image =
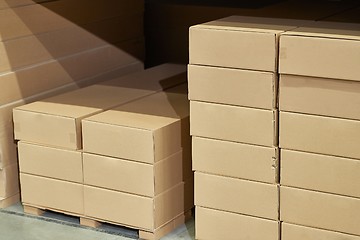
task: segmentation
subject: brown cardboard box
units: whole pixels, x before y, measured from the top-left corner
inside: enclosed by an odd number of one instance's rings
[[[70,214],[83,215],[84,211],[84,188],[82,184],[75,183],[48,178],[31,175],[22,173],[20,173],[22,203],[25,205],[29,205],[50,210],[54,210]]]
[[[158,231],[165,225],[192,208],[193,205],[192,198],[193,191],[192,184],[185,183],[180,183],[172,188],[158,195],[154,198],[150,198],[137,195],[98,188],[89,186],[85,186],[84,196],[85,212],[85,216],[109,222],[115,223],[134,228],[154,232]]]
[[[195,172],[195,206],[205,207],[242,214],[275,220],[278,220],[279,216],[279,201],[278,186],[276,185],[250,181],[227,177],[213,175],[197,172]]]
[[[279,157],[277,148],[273,148],[223,141],[197,137],[192,137],[192,148],[193,170],[198,172],[202,172],[232,177],[252,180],[269,183],[278,183],[278,165]]]
[[[75,1],[63,0],[61,1],[55,1],[40,5],[36,4],[20,7],[3,9],[0,13],[0,29],[2,29],[2,33],[0,37],[1,41],[32,35],[35,35],[68,27],[81,24],[97,21],[108,18],[110,13],[114,17],[121,15],[131,14],[135,12],[142,12],[144,8],[144,4],[142,0],[131,0],[121,1],[111,0],[112,4],[106,4],[102,1],[97,0],[90,3],[88,1]],[[86,11],[82,10],[84,2],[86,6]],[[54,6],[59,4],[65,6]],[[10,28],[7,26],[13,26]]]
[[[104,30],[100,31],[100,29],[108,29],[105,24],[109,24],[108,22],[100,23],[99,22],[86,25],[86,31],[83,27],[77,26],[70,26],[66,28],[44,33],[45,34],[27,36],[27,37],[18,38],[0,43],[0,56],[3,60],[0,64],[0,72],[4,72],[36,64],[54,59],[62,58],[67,56],[72,55],[89,50],[98,48],[102,46],[109,46],[108,39],[110,39],[117,43],[122,41],[142,37],[142,27],[141,23],[137,23],[142,19],[142,15],[138,14],[134,14],[125,18],[117,19],[118,22],[131,22],[132,30],[127,26],[118,26],[115,30],[111,29],[111,33],[107,32]],[[92,30],[94,32],[88,32],[87,30]],[[100,37],[96,35],[94,35],[99,33]],[[122,52],[118,48],[117,51]],[[101,37],[105,38],[105,40],[100,38]]]
[[[20,201],[20,194],[18,193],[14,195],[9,197],[4,198],[0,197],[0,209],[2,209],[12,205]]]
[[[320,240],[359,240],[360,238],[359,236],[350,235],[337,232],[330,231],[319,229],[307,227],[296,225],[286,223],[282,223],[282,239],[285,240],[315,240],[313,239]]]
[[[360,173],[360,160],[356,159],[352,159],[323,155],[281,149],[281,185],[286,186],[319,191],[343,195],[360,198],[360,183],[359,179]]]
[[[277,62],[278,40],[280,33],[296,28],[296,23],[292,21],[291,22],[281,19],[273,19],[233,16],[199,25],[192,26],[189,33],[190,43],[189,49],[190,57],[189,64],[209,65],[214,66],[238,68],[273,72],[277,72]],[[288,24],[295,24],[289,26]]]
[[[250,108],[227,105],[190,101],[191,135],[196,136],[206,137],[239,142],[252,144],[272,147],[277,145],[277,111]]]
[[[49,91],[44,91],[26,98],[4,105],[0,106],[0,168],[1,168],[10,164],[17,162],[16,143],[15,145],[13,130],[13,121],[12,114],[13,108],[23,105],[27,103],[32,102],[59,94],[93,84],[97,82],[102,81],[105,79],[111,79],[116,76],[120,76],[130,72],[133,72],[141,69],[143,65],[138,63],[133,65],[128,66],[119,68],[112,71],[95,76],[92,78],[84,79],[64,85],[60,87],[50,89],[46,88]],[[30,90],[21,89],[27,93],[23,95],[29,94],[34,91],[38,91],[42,90],[37,88],[40,85],[34,84],[31,85],[27,84]],[[49,84],[46,80],[46,68],[43,68],[44,71],[40,71],[40,74],[33,77],[39,76],[39,81],[41,76],[45,75],[44,81],[45,82],[41,81],[44,87],[46,87],[46,83]],[[19,76],[22,74],[18,74],[19,79],[25,80],[27,75]],[[19,98],[23,92],[19,91],[14,95],[20,94]]]
[[[144,12],[144,0],[109,0],[105,3],[104,1],[100,0],[92,0],[91,2],[84,0],[78,0],[75,2],[71,0],[62,0],[60,1],[53,1],[42,3],[41,5],[46,8],[60,16],[73,22],[77,24],[99,21],[105,19],[112,18],[121,15],[126,15],[133,12]]]
[[[19,165],[20,172],[29,174],[63,180],[78,183],[83,183],[83,165],[82,152],[78,151],[68,150],[37,145],[20,141],[18,143]]]
[[[192,162],[188,153],[187,155],[182,151],[180,151],[152,165],[121,159],[108,157],[92,154],[84,153],[83,163],[84,169],[84,184],[92,186],[115,190],[150,197],[154,197],[190,177],[191,169],[184,169],[183,162]]]
[[[17,194],[18,192],[19,185],[18,176],[18,165],[19,164],[15,163],[14,164],[6,166],[6,167],[0,169],[0,198],[6,198]]]
[[[300,75],[307,76],[360,81],[360,74],[357,70],[358,64],[360,60],[359,54],[360,34],[360,25],[355,24],[327,23],[318,22],[312,27],[300,27],[293,31],[290,31],[281,35],[280,40],[279,67],[279,73],[284,74]]]
[[[358,7],[350,9],[346,11],[342,11],[336,14],[323,19],[325,21],[341,22],[360,23],[360,8],[358,5]]]
[[[19,69],[13,72],[7,72],[0,76],[0,83],[6,90],[0,95],[0,103],[1,105],[13,102],[22,99],[69,84],[75,84],[82,86],[81,81],[96,79],[93,83],[110,79],[114,76],[118,77],[135,71],[139,71],[143,69],[143,64],[134,57],[130,57],[124,52],[113,47],[100,48],[63,58],[59,60],[52,60],[36,65],[27,68]]]
[[[196,212],[195,227],[196,239],[203,240],[203,239],[210,240],[217,240],[221,239],[232,240],[244,239],[251,240],[278,240],[280,236],[279,227],[279,222],[238,214],[210,209],[196,206]]]
[[[81,149],[81,119],[105,110],[154,93],[185,81],[185,78],[181,77],[184,72],[184,66],[180,65],[165,64],[148,70],[128,75],[124,77],[91,86],[78,90],[19,107],[14,109],[14,131],[16,139],[45,144],[72,149]],[[141,88],[136,87],[147,81],[148,85]]]
[[[234,69],[192,65],[188,65],[189,91],[189,99],[199,101],[219,103],[241,106],[268,109],[273,109],[277,107],[277,95],[277,75],[273,73]]]
[[[82,120],[83,132],[83,143],[84,151],[86,152],[133,160],[152,164],[163,159],[184,148],[188,150],[190,145],[189,124],[189,102],[186,94],[173,93],[169,92],[161,92],[132,102]],[[169,91],[174,91],[170,88]]]
[[[360,110],[358,107],[360,103],[360,83],[356,81],[350,81],[334,79],[318,78],[283,74],[280,77],[279,92],[279,107],[280,111],[296,112],[327,116],[354,119],[360,120]]]
[[[360,230],[359,226],[360,218],[360,199],[312,191],[286,187],[281,186],[280,189],[281,215],[280,220],[289,223],[307,226],[356,235],[360,235]]]
[[[280,147],[286,149],[296,150],[330,155],[353,158],[360,158],[360,149],[357,143],[360,137],[360,121],[310,115],[284,112],[280,112],[280,118],[279,122],[280,126]]]
[[[36,4],[37,1],[29,0],[10,0],[12,1],[1,0],[0,3],[0,9],[12,8],[16,7],[29,5],[34,4]]]

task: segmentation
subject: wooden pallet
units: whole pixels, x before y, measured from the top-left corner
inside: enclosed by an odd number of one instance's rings
[[[183,224],[192,217],[192,213],[190,209],[189,211],[185,212],[185,213],[178,216],[176,218],[152,232],[140,229],[138,229],[139,237],[139,239],[150,240],[157,240],[176,229],[178,227]],[[96,228],[101,226],[103,222],[104,223],[108,223],[122,226],[124,226],[118,223],[117,223],[99,220],[96,220],[92,218],[85,217],[81,217],[80,220],[80,224],[84,226],[92,227]],[[123,227],[127,227],[129,226],[125,226]]]
[[[192,212],[190,210],[180,215],[171,221],[152,232],[141,229],[136,229],[139,235],[139,239],[150,240],[157,240],[174,230],[178,227],[183,224],[192,217]],[[64,212],[51,209],[44,209],[37,207],[28,205],[24,205],[24,212],[32,215],[41,216],[48,210],[61,213],[66,214],[73,216],[79,217],[80,225],[94,228],[98,228],[103,224],[110,224],[119,226],[124,227],[128,227],[130,226],[125,226],[118,223],[96,219],[89,217],[85,216],[81,216],[70,213],[66,213]]]

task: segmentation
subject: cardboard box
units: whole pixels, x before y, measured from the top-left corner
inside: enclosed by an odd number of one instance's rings
[[[10,164],[17,162],[17,158],[16,145],[14,140],[13,125],[13,119],[12,114],[13,108],[18,107],[25,104],[49,97],[69,91],[77,89],[100,81],[105,79],[114,78],[114,76],[120,76],[126,73],[133,72],[142,68],[142,64],[136,64],[116,69],[113,71],[109,72],[96,76],[92,78],[79,80],[79,81],[70,83],[57,88],[48,86],[48,91],[44,91],[26,98],[4,105],[0,106],[0,168],[4,167]],[[32,85],[34,91],[36,91],[37,83]],[[20,77],[20,79],[25,80],[27,76]],[[43,73],[46,77],[46,67]],[[50,84],[45,81],[41,84]],[[1,93],[0,97],[4,95]],[[23,89],[24,93],[26,91]],[[21,93],[21,91],[17,93]],[[29,92],[26,94],[30,94]]]
[[[14,119],[14,128],[15,138],[21,140],[77,150],[82,148],[81,139],[81,120],[84,118],[114,107],[148,95],[153,94],[161,90],[175,85],[185,81],[185,78],[180,76],[184,71],[184,66],[180,65],[165,64],[154,68],[129,75],[125,77],[90,86],[85,88],[15,108],[13,113]],[[147,81],[148,84],[141,89],[136,87]]]
[[[277,221],[273,221],[244,215],[210,209],[196,206],[196,212],[195,227],[196,239],[219,240],[219,239],[236,240],[240,239],[255,240],[278,240],[280,236],[279,228],[279,224]]]
[[[83,183],[83,165],[82,152],[78,151],[68,150],[37,145],[20,141],[18,142],[19,168],[21,173],[25,173],[40,176],[73,182],[78,183]]]
[[[339,12],[336,14],[323,19],[322,19],[323,21],[340,22],[341,22],[360,23],[360,8],[358,5],[358,7]]]
[[[282,149],[281,152],[281,185],[325,192],[360,198],[360,183],[359,179],[360,173],[360,160],[356,159],[343,158],[331,156],[300,152]]]
[[[307,227],[296,225],[286,223],[282,223],[282,239],[285,240],[315,240],[313,239],[320,240],[359,240],[360,238],[359,236],[350,235],[337,232],[330,231],[319,229]]]
[[[360,40],[360,25],[355,24],[327,23],[318,22],[312,27],[300,27],[293,31],[286,32],[280,36],[279,71],[282,74],[287,74],[338,79],[360,81],[360,74],[357,70],[357,64],[360,60],[359,48]]]
[[[13,164],[8,166],[0,169],[0,198],[7,198],[14,195],[18,193],[19,184],[18,177],[18,165],[19,164],[15,163]]]
[[[194,100],[207,102],[220,103],[241,106],[268,109],[273,109],[277,107],[277,74],[272,73],[235,69],[190,65],[188,67],[189,89],[189,99]]]
[[[192,26],[189,33],[190,43],[189,49],[190,59],[190,64],[195,64],[213,66],[237,68],[273,72],[277,72],[278,39],[280,34],[284,32],[296,28],[296,22],[290,23],[295,25],[289,25],[289,21],[281,19],[268,19],[234,16],[229,17],[199,25]]]
[[[14,8],[8,8],[0,11],[0,27],[3,31],[0,37],[0,41],[5,41],[11,39],[23,37],[31,35],[35,35],[72,26],[97,21],[108,18],[109,5],[112,12],[113,17],[130,14],[136,12],[141,12],[144,8],[142,0],[133,0],[121,1],[111,0],[112,4],[106,4],[102,1],[93,1],[90,3],[87,1],[76,1],[76,3],[80,5],[75,6],[73,1],[66,0],[56,1],[41,5],[37,4]],[[85,5],[87,6],[87,11],[82,10]],[[67,6],[54,6],[59,4]],[[13,26],[10,28],[6,26]]]
[[[277,111],[249,108],[227,105],[191,101],[190,104],[190,121],[191,135],[196,136],[212,138],[223,140],[233,141],[252,144],[272,147],[277,145]]]
[[[305,113],[317,115],[330,116],[344,118],[355,119],[360,120],[360,111],[358,107],[360,103],[360,82],[354,81],[349,81],[334,79],[319,78],[291,75],[281,75],[280,78],[279,109],[283,111]]]
[[[92,0],[91,2],[84,0],[78,0],[75,2],[71,0],[62,0],[60,1],[52,1],[41,4],[42,6],[60,16],[76,24],[81,24],[83,23],[100,21],[104,19],[113,18],[120,15],[126,15],[130,13],[137,12],[144,12],[144,0],[109,0],[105,3],[104,1],[100,0]]]
[[[142,15],[138,14],[119,19],[115,19],[119,22],[133,23],[131,31],[126,31],[130,29],[129,26],[118,25],[115,30],[111,29],[111,33],[98,29],[108,29],[105,24],[109,24],[109,22],[88,24],[85,29],[79,26],[72,26],[38,35],[33,35],[2,42],[0,42],[0,56],[3,60],[0,64],[0,72],[4,72],[14,70],[32,65],[41,63],[49,60],[61,58],[71,55],[98,48],[102,46],[109,46],[107,40],[113,38],[113,42],[119,42],[131,39],[142,37],[142,25],[140,24],[138,19],[142,20]],[[109,35],[115,35],[117,34],[122,37],[112,37]],[[104,40],[99,37],[107,38]],[[96,36],[97,32],[100,36]],[[94,32],[89,32],[90,30]]]
[[[360,137],[360,121],[311,115],[292,113],[284,112],[280,112],[280,118],[279,122],[280,126],[280,148],[317,153],[344,157],[355,158],[360,158],[360,150],[357,143]]]
[[[150,198],[137,195],[87,186],[85,186],[84,197],[85,203],[85,215],[89,217],[138,229],[153,232],[165,225],[192,208],[193,204],[192,198],[193,192],[192,184],[181,183],[168,190],[158,195],[154,198]]]
[[[81,81],[95,83],[101,81],[108,80],[112,77],[117,77],[143,69],[143,64],[137,60],[134,60],[134,57],[118,56],[122,54],[111,54],[111,50],[101,48],[75,55],[69,56],[60,60],[51,60],[47,62],[27,68],[19,69],[13,72],[7,72],[0,76],[0,83],[7,91],[3,91],[0,97],[0,105],[10,103],[22,99],[69,84],[76,84],[80,86],[84,86]],[[120,51],[113,47],[114,51],[118,52]],[[50,77],[52,81],[49,81]]]
[[[197,172],[195,172],[195,205],[197,206],[232,212],[242,214],[275,220],[279,220],[279,201],[278,186],[276,185],[250,181],[227,177],[213,175]]]
[[[84,153],[83,163],[84,169],[84,184],[97,187],[120,191],[128,193],[136,194],[148,197],[154,197],[192,176],[191,168],[187,169],[183,166],[183,162],[192,162],[189,154],[185,155],[184,151],[180,151],[158,162],[153,165],[149,164],[140,163],[123,159],[112,158],[93,154]]]
[[[23,204],[37,207],[41,209],[54,210],[70,214],[83,215],[84,211],[84,186],[80,184],[48,178],[42,177],[21,173],[20,172],[21,192],[21,196]]]
[[[129,103],[82,120],[83,132],[83,146],[85,152],[93,153],[153,164],[183,149],[189,149],[190,144],[189,125],[189,102],[186,94],[173,93],[169,92],[161,92]]]
[[[14,195],[9,197],[5,198],[0,197],[0,209],[6,208],[20,201],[20,194],[18,193]]]
[[[0,0],[0,9],[12,8],[16,7],[29,5],[34,4],[36,4],[37,1],[29,0],[18,0],[6,1],[2,0],[1,2]]]
[[[359,226],[360,218],[360,199],[331,194],[280,186],[281,217],[281,221],[306,226],[356,235],[360,235],[360,230]]]
[[[238,143],[210,139],[198,137],[192,137],[192,149],[193,169],[194,171],[232,177],[252,180],[269,183],[278,183],[279,169],[279,162],[278,149]]]

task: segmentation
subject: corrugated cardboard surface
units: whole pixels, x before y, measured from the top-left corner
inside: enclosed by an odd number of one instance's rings
[[[34,175],[52,178],[79,183],[83,183],[83,167],[82,152],[78,151],[61,149],[62,148],[55,148],[38,145],[24,142],[20,141],[18,144],[19,166],[20,172]]]
[[[0,81],[2,85],[7,90],[0,98],[0,104],[10,103],[48,90],[68,84],[75,83],[80,84],[81,80],[94,78],[106,73],[123,68],[123,73],[119,72],[119,76],[143,69],[142,64],[134,57],[129,55],[125,52],[114,47],[105,46],[99,48],[68,56],[58,60],[50,60],[41,64],[19,69],[14,72],[8,72],[0,76]],[[133,69],[131,72],[127,68]],[[104,80],[109,80],[105,78]]]
[[[156,94],[140,99],[83,120],[83,135],[84,151],[133,160],[148,163],[153,163],[162,159],[184,148],[188,148],[190,144],[189,125],[189,102],[186,94],[182,94],[167,92],[161,92]]]
[[[353,119],[360,119],[360,110],[358,107],[360,103],[360,83],[356,81],[347,81],[335,79],[318,78],[283,74],[280,76],[279,95],[279,110],[284,111],[306,113],[318,115],[329,116]]]
[[[57,59],[103,46],[109,45],[107,41],[102,39],[98,36],[96,31],[99,26],[88,24],[86,27],[96,32],[89,32],[81,27],[76,25],[38,35],[32,35],[27,37],[19,38],[4,42],[0,42],[0,56],[3,60],[0,64],[0,72],[4,72],[14,70],[54,59]],[[142,19],[142,13],[140,13],[121,18],[122,22],[131,22],[132,29],[127,35],[128,26],[119,26],[115,29],[120,29],[123,31],[117,30],[113,30],[111,35],[120,34],[121,38],[116,38],[117,42],[142,37],[142,24],[135,25]],[[101,26],[101,23],[96,23],[106,30],[106,22]],[[104,37],[110,34],[103,31],[101,36]]]
[[[356,159],[352,159],[323,155],[300,152],[282,149],[281,152],[281,184],[285,186],[295,187],[332,193],[360,198],[360,183],[359,179],[360,173],[360,160]]]
[[[264,20],[256,18],[252,19],[248,18],[234,16],[200,25],[192,26],[189,33],[190,43],[189,49],[190,59],[190,64],[209,65],[213,66],[230,67],[265,71],[276,72],[277,66],[278,34],[294,28],[294,26],[286,26],[286,21],[279,20],[276,24],[268,23]]]
[[[286,187],[281,186],[280,189],[281,215],[281,221],[301,225],[346,233],[356,235],[360,235],[360,230],[359,226],[360,218],[360,199],[312,191]]]
[[[279,216],[279,205],[278,186],[276,185],[256,182],[226,177],[195,172],[195,205],[198,206],[233,212],[248,215],[269,219],[278,220]]]
[[[193,170],[201,172],[233,177],[270,183],[274,183],[278,182],[278,161],[279,161],[277,148],[270,148],[225,141],[216,140],[197,137],[193,137],[192,142]]]
[[[278,240],[280,236],[279,227],[279,223],[276,221],[267,220],[243,215],[210,209],[196,206],[196,213],[195,225],[196,231],[196,239],[203,240],[217,240],[221,239],[234,240],[242,239],[251,240]]]
[[[131,194],[87,186],[85,186],[85,215],[91,217],[116,223],[126,226],[133,227],[146,230],[153,231],[192,207],[190,193],[192,192],[192,188],[186,184],[180,183],[167,191],[162,193],[153,198],[149,198]]]
[[[359,240],[360,238],[359,236],[350,235],[331,231],[324,230],[313,228],[296,225],[286,223],[282,223],[282,239],[285,240],[315,240],[313,239],[320,240]]]
[[[249,108],[234,106],[191,101],[190,106],[190,121],[191,135],[196,136],[206,137],[239,142],[272,147],[277,145],[277,133],[276,129],[277,125],[276,116],[276,111]]]
[[[5,166],[12,163],[17,162],[16,144],[14,143],[13,124],[13,119],[12,114],[13,108],[23,105],[27,103],[35,101],[49,97],[69,91],[93,84],[102,80],[112,78],[115,76],[123,75],[127,73],[137,71],[142,69],[142,64],[129,65],[131,66],[122,67],[113,71],[104,73],[89,79],[83,79],[75,83],[70,83],[57,88],[53,88],[34,95],[21,100],[16,101],[6,105],[0,106],[0,166],[4,167]],[[46,76],[46,68],[43,74]],[[36,84],[33,85],[36,89]],[[43,79],[46,80],[47,76]]]
[[[174,154],[169,157],[158,162],[154,165],[135,162],[122,159],[113,158],[92,154],[84,153],[84,183],[87,185],[106,188],[145,196],[152,197],[164,191],[185,180],[183,177],[183,171],[185,170],[182,165],[183,159],[183,152],[181,151]],[[190,159],[184,159],[190,162]],[[192,170],[188,169],[189,173]]]
[[[5,198],[0,197],[0,209],[8,207],[15,204],[16,203],[20,201],[20,194],[18,193],[14,195],[9,197]]]
[[[273,73],[226,68],[224,68],[190,65],[188,67],[189,89],[189,99],[207,102],[221,103],[226,104],[267,109],[276,108],[277,76]]]
[[[358,141],[360,137],[360,121],[310,115],[284,112],[280,112],[280,118],[279,122],[280,126],[280,147],[286,149],[325,154],[353,158],[360,158],[360,149],[358,145]]]
[[[18,173],[18,165],[19,164],[15,163],[13,164],[8,166],[0,169],[0,198],[6,198],[14,195],[19,192],[18,191],[19,186]]]
[[[81,128],[80,123],[81,119],[99,112],[154,93],[161,90],[161,81],[167,78],[171,78],[183,72],[183,65],[176,66],[170,65],[170,71],[166,70],[168,66],[165,64],[155,68],[151,71],[142,71],[141,75],[148,75],[153,71],[162,73],[165,72],[163,78],[157,78],[149,83],[153,88],[157,88],[156,90],[148,89],[131,88],[130,79],[137,78],[136,74],[117,79],[117,85],[111,80],[107,82],[90,86],[85,88],[19,107],[14,110],[14,131],[16,139],[73,149],[81,149]],[[169,86],[178,84],[178,79],[175,79],[172,83],[168,82]]]
[[[136,11],[144,11],[144,0],[125,0],[120,1],[116,0],[109,0],[105,3],[100,0],[94,0],[90,2],[85,0],[78,0],[75,2],[71,0],[63,0],[59,1],[55,1],[43,3],[42,6],[69,20],[78,24],[105,19],[127,14]],[[86,6],[87,11],[82,10]]]
[[[144,10],[144,4],[142,0],[115,1],[111,1],[112,5],[105,4],[101,1],[93,1],[89,3],[88,1],[76,1],[75,6],[73,1],[63,1],[50,2],[45,6],[34,4],[21,7],[4,9],[0,13],[0,29],[3,30],[0,39],[3,41],[16,38],[43,33],[71,26],[74,26],[74,22],[77,24],[84,24],[93,21],[98,21],[104,19],[121,15],[120,13],[127,13],[136,11],[138,12]],[[83,11],[82,9],[85,4],[87,7],[87,11]],[[66,4],[63,6],[54,6],[54,4]],[[7,26],[13,26],[10,28]]]
[[[360,49],[360,25],[352,24],[354,25],[327,23],[318,23],[311,28],[307,27],[299,28],[292,32],[287,32],[280,37],[280,53],[279,72],[283,74],[289,74],[340,79],[360,81],[360,75],[357,68],[360,57],[359,53]]]
[[[23,204],[27,204],[41,208],[52,209],[83,215],[84,211],[84,188],[82,184],[80,184],[63,181],[21,173],[20,175],[21,189],[21,195]]]

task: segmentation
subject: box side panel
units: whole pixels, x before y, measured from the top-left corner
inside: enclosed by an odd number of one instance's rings
[[[196,233],[196,239],[203,240],[216,240],[221,239],[236,240],[240,239],[255,240],[261,240],[265,239],[274,240],[278,240],[280,235],[277,221],[272,221],[238,214],[209,209],[196,206],[196,213],[195,225]]]

